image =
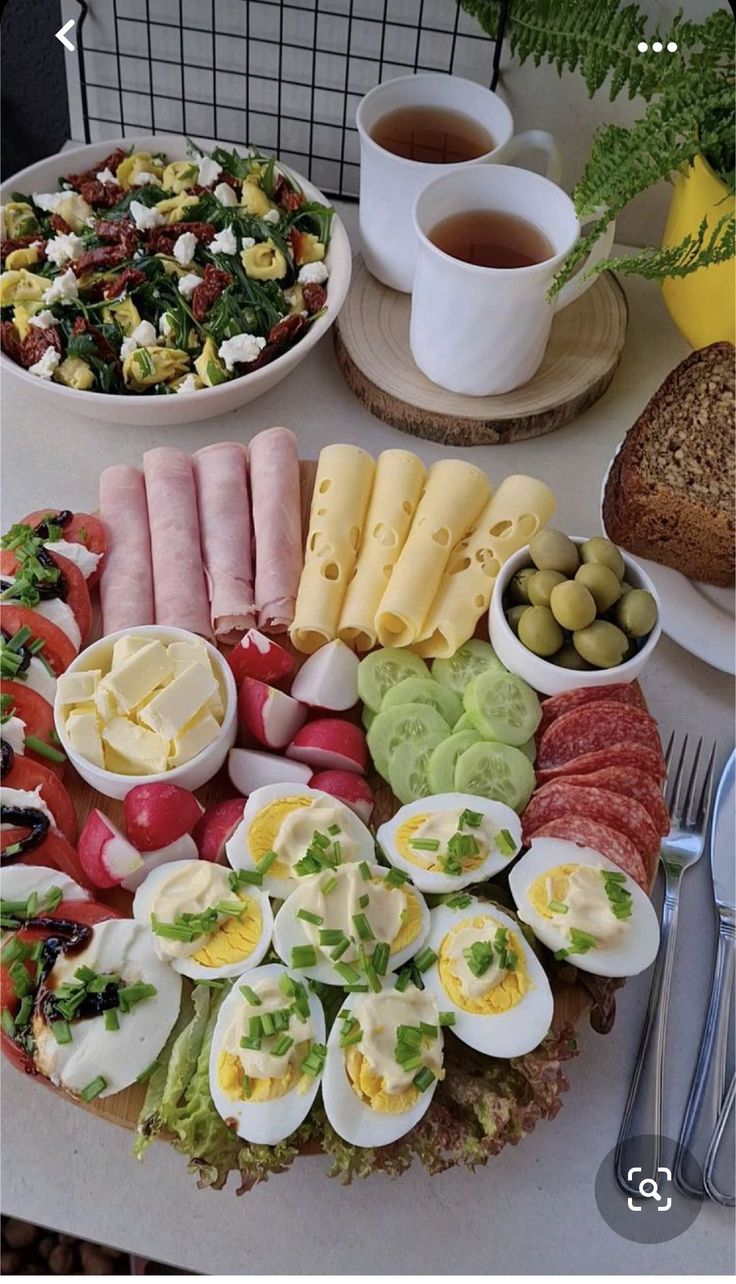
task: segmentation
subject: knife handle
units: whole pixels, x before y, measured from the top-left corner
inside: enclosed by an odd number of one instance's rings
[[[730,1000],[734,982],[736,922],[724,916],[719,919],[718,945],[709,1004],[701,1038],[700,1049],[692,1081],[675,1158],[675,1181],[680,1191],[691,1197],[702,1198],[705,1192],[702,1178],[709,1146],[724,1101],[726,1057],[729,1024]]]

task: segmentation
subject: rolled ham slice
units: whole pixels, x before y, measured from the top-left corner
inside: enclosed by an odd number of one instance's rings
[[[101,475],[99,489],[99,507],[107,538],[107,554],[100,589],[104,634],[128,628],[155,622],[151,545],[144,473],[140,470],[124,464],[116,464],[105,469]]]
[[[255,567],[255,599],[259,628],[274,632],[286,632],[294,617],[294,609],[303,563],[300,475],[297,441],[293,433],[284,427],[274,427],[255,436],[249,446],[249,467],[256,552]]]
[[[236,642],[242,634],[256,624],[251,547],[251,522],[247,475],[247,457],[245,448],[241,443],[224,442],[207,446],[197,452],[193,459],[197,491],[202,555],[209,598],[211,624],[217,639]]]
[[[200,530],[194,467],[190,456],[174,448],[162,447],[146,452],[143,460],[150,529],[156,623],[184,628],[212,639],[209,605],[200,545]]]

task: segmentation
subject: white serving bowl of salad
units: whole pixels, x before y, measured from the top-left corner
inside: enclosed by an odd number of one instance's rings
[[[52,309],[54,322],[61,320],[61,351],[58,362],[52,357],[32,363],[36,368],[33,372],[19,363],[18,343],[22,341],[20,330],[10,331],[0,358],[1,373],[17,381],[20,390],[34,390],[48,401],[50,410],[65,404],[70,411],[110,422],[165,426],[209,418],[231,411],[255,399],[275,386],[305,358],[336,318],[347,294],[351,273],[351,250],[345,227],[336,213],[331,216],[326,252],[320,260],[296,259],[291,231],[298,217],[297,230],[313,240],[304,253],[311,253],[325,226],[325,217],[319,214],[314,222],[308,212],[290,209],[275,198],[279,189],[273,186],[283,174],[287,186],[281,190],[302,191],[305,202],[318,204],[330,209],[329,201],[314,185],[277,161],[269,167],[268,158],[253,156],[247,147],[230,149],[235,167],[244,170],[248,162],[256,167],[253,177],[260,191],[271,189],[267,200],[261,201],[257,193],[252,193],[257,205],[268,206],[257,213],[252,202],[245,203],[243,184],[251,181],[247,173],[241,178],[224,174],[228,184],[235,177],[231,190],[237,199],[234,207],[231,198],[219,203],[212,192],[221,184],[205,174],[211,181],[200,185],[211,189],[204,195],[213,222],[219,232],[227,228],[234,229],[237,253],[233,254],[230,240],[230,255],[224,251],[217,253],[216,264],[203,239],[195,249],[193,262],[186,264],[186,247],[174,258],[173,245],[167,246],[165,275],[150,261],[162,255],[146,249],[154,231],[167,228],[166,220],[186,222],[186,204],[152,217],[158,226],[136,228],[139,234],[138,249],[145,251],[137,260],[135,254],[115,266],[105,264],[100,268],[113,279],[128,267],[136,268],[136,262],[159,278],[150,285],[143,285],[144,299],[141,308],[137,308],[135,287],[116,298],[96,299],[88,317],[90,322],[99,323],[103,307],[110,318],[110,305],[132,299],[141,320],[151,320],[161,345],[139,343],[139,351],[153,353],[153,369],[142,373],[153,378],[160,368],[168,377],[150,385],[149,391],[137,384],[135,370],[138,364],[151,366],[146,355],[137,357],[131,373],[130,360],[132,344],[128,345],[128,367],[119,349],[136,329],[135,316],[126,318],[127,331],[120,331],[117,320],[103,322],[113,346],[117,346],[123,372],[117,376],[117,386],[111,391],[99,390],[99,380],[105,377],[96,352],[86,364],[99,365],[94,387],[87,389],[60,381],[58,366],[68,359],[69,322],[83,313],[76,301],[65,303],[62,296],[50,304],[42,299],[23,299],[22,294],[38,292],[30,282],[6,281],[3,293],[3,320],[11,320],[15,327],[15,303],[30,304],[27,310],[33,316]],[[192,163],[197,166],[218,145],[201,144],[201,155],[194,154],[186,138],[172,134],[108,140],[59,153],[22,170],[0,186],[0,198],[5,212],[2,236],[6,241],[23,237],[23,230],[13,226],[13,217],[7,215],[8,205],[18,193],[27,196],[55,194],[59,189],[59,183],[70,175],[84,174],[93,170],[118,148],[125,152],[144,153],[153,158],[155,173],[148,176],[155,179],[172,163]],[[218,368],[223,381],[212,385],[191,387],[202,380],[194,365],[197,356],[201,356],[208,334],[207,315],[195,326],[191,311],[192,303],[191,282],[180,290],[182,280],[187,274],[203,276],[208,262],[222,271],[232,267],[236,296],[235,307],[229,311],[227,299],[220,305],[216,336],[213,340],[215,363],[205,360],[204,368],[213,373]],[[299,274],[306,267],[307,283],[322,284],[327,296],[324,307],[305,317],[306,325],[296,341],[264,364],[251,369],[237,362],[238,349],[245,358],[247,347],[254,355],[256,348],[253,343],[232,347],[221,357],[219,351],[226,339],[266,339],[276,322],[278,309],[290,307],[294,316],[305,313],[303,297],[296,290]],[[75,241],[66,241],[63,227],[43,228],[38,236],[39,241],[62,240],[54,252],[61,262],[50,265],[41,259],[22,266],[32,276],[36,267],[41,275],[52,270],[55,278],[73,269],[74,259],[63,257],[68,249],[79,257],[90,248],[100,248],[100,241],[83,222],[74,218],[70,228],[73,234],[86,242],[83,248]],[[241,258],[247,249],[252,248],[259,254],[259,246],[272,237],[276,247],[285,248],[288,270],[286,277],[254,278],[259,310],[254,313],[247,293],[251,290],[249,273],[253,270],[270,271],[274,264],[246,265]],[[132,187],[124,188],[124,197],[153,209],[160,203],[160,193],[168,202],[191,193],[181,185],[186,179],[177,178],[177,188],[163,187],[158,183],[135,183],[135,197],[131,196]],[[195,338],[187,365],[180,358],[172,371],[172,344],[182,341],[187,314],[192,323],[188,333]],[[173,322],[168,335],[165,328],[170,324],[161,320],[167,302],[171,300]],[[161,305],[153,299],[151,291],[157,288],[163,284],[164,301]],[[28,327],[31,317],[22,311],[21,328],[33,336],[34,329]],[[73,373],[75,382],[85,382],[90,377],[79,366]],[[106,219],[108,210],[94,203],[95,218]],[[246,246],[244,232],[256,232],[255,246]],[[81,347],[88,346],[92,352],[92,340],[83,334]],[[180,392],[175,386],[188,378],[190,385]],[[117,172],[102,179],[103,186],[117,177]],[[139,168],[132,176],[134,181],[147,172]],[[271,294],[270,301],[265,295],[262,283],[264,279]],[[292,296],[288,305],[279,299],[279,294]],[[53,211],[47,209],[41,213],[45,219],[50,218]],[[120,211],[112,208],[109,217],[120,217]],[[148,216],[139,210],[138,215],[145,225]],[[208,224],[209,218],[200,218],[197,210],[197,221]],[[269,250],[266,258],[276,259],[277,255]],[[12,270],[19,271],[22,265],[15,266],[6,264]],[[126,390],[117,390],[124,378]],[[25,230],[33,237],[34,228],[30,226]],[[159,153],[166,161],[158,165]],[[177,395],[164,395],[164,388]],[[161,350],[169,348],[168,354],[160,355]],[[0,279],[0,285],[7,276],[7,270]],[[251,323],[254,316],[260,318],[256,324]],[[17,359],[7,354],[11,348]],[[233,363],[232,371],[227,369],[229,361]],[[221,149],[220,156],[224,156],[228,149]],[[236,217],[244,222],[232,224]],[[172,291],[172,280],[176,280],[176,288]],[[274,289],[281,280],[280,291]],[[34,205],[33,214],[40,212]],[[165,220],[158,224],[158,216]],[[54,324],[47,316],[47,324]],[[248,310],[245,317],[241,308]]]

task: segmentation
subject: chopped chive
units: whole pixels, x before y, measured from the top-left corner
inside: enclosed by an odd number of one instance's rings
[[[338,945],[336,945],[334,949],[330,950],[330,958],[334,961],[340,959],[350,946],[350,938],[344,936]]]
[[[420,1029],[423,1037],[433,1039],[437,1037],[438,1029],[436,1025],[424,1022],[420,1022]]]
[[[381,992],[382,986],[381,981],[372,964],[368,963],[365,967],[365,973],[370,989],[375,993]]]
[[[287,997],[293,997],[297,990],[297,984],[287,973],[283,973],[279,979],[279,987],[282,993]]]
[[[496,845],[498,850],[501,855],[512,856],[516,851],[518,846],[510,832],[506,829],[501,829],[496,836]]]
[[[452,908],[457,908],[462,909],[466,908],[473,903],[473,897],[466,893],[456,893],[446,899],[445,903]]]
[[[88,1103],[94,1100],[107,1086],[107,1082],[103,1076],[99,1075],[94,1079],[81,1091],[80,1095],[83,1100]]]
[[[366,861],[362,861],[359,865],[360,872],[362,877],[364,881],[369,881],[372,877],[371,871],[369,866]]]
[[[308,910],[300,909],[297,913],[297,918],[317,926],[321,925],[324,921],[323,917]]]
[[[23,998],[19,1009],[15,1019],[15,1024],[16,1028],[21,1028],[26,1026],[30,1018],[33,1005],[33,999],[31,994],[26,994]]]
[[[240,991],[251,1006],[258,1007],[262,1005],[262,1001],[253,989],[249,985],[245,984],[239,987]]]
[[[35,917],[38,907],[38,892],[32,891],[28,898],[26,910],[27,916],[29,918]]]
[[[250,1098],[252,1091],[251,1078],[247,1075],[243,1075],[243,1082],[242,1086],[244,1095],[246,1099]]]
[[[411,972],[407,967],[398,974],[395,984],[395,989],[400,992],[404,992],[408,987],[411,981]]]
[[[274,1014],[270,1013],[264,1013],[260,1018],[261,1027],[264,1035],[269,1036],[273,1035],[276,1031],[276,1026],[274,1020]]]
[[[414,1077],[412,1081],[419,1091],[423,1092],[427,1090],[435,1080],[435,1075],[428,1067],[424,1066]]]
[[[286,1034],[281,1034],[271,1050],[272,1054],[277,1057],[285,1056],[294,1044],[294,1038]]]
[[[330,842],[328,835],[324,834],[319,831],[315,831],[312,836],[312,843],[314,844],[323,850],[330,846]]]
[[[361,909],[365,909],[369,905],[370,901],[370,897],[368,893],[367,893],[360,896],[359,901],[359,905]]]
[[[21,920],[0,914],[0,927],[4,930],[13,930],[19,928],[21,925]]]
[[[414,962],[420,973],[427,971],[436,961],[438,956],[435,951],[427,947],[415,956]]]
[[[258,872],[262,874],[266,873],[268,870],[278,858],[278,853],[271,848],[263,857],[257,861]]]
[[[136,1082],[145,1083],[155,1072],[159,1068],[161,1063],[157,1060],[155,1060],[136,1077]]]
[[[363,1036],[363,1032],[357,1020],[354,1026],[345,1033],[340,1035],[339,1044],[340,1048],[345,1048],[356,1045],[361,1042]]]
[[[260,1015],[256,1015],[249,1018],[248,1029],[249,1037],[253,1038],[260,1037],[263,1031],[262,1017]]]
[[[257,870],[242,869],[237,872],[237,887],[233,887],[233,891],[239,887],[247,884],[249,885],[262,886],[263,876],[261,869]],[[231,877],[231,886],[233,885],[233,881]]]
[[[396,868],[391,868],[387,873],[384,880],[386,885],[393,888],[400,887],[408,881],[408,875]]]
[[[119,1030],[119,1020],[117,1010],[112,1008],[105,1011],[104,1016],[104,1026],[107,1031],[115,1031]]]
[[[334,823],[328,826],[328,834],[333,837],[341,832],[341,828],[339,824]]]
[[[454,1011],[447,1010],[439,1012],[438,1021],[440,1027],[446,1027],[453,1026],[456,1020],[456,1016]]]
[[[378,942],[375,947],[372,958],[372,964],[375,971],[378,976],[385,976],[390,955],[390,947],[388,943],[384,942]]]
[[[338,880],[336,876],[332,875],[322,884],[321,889],[324,895],[329,895],[337,885]]]
[[[349,983],[345,983],[344,988],[347,993],[367,993],[369,989],[368,985],[362,982],[357,984]]]
[[[335,962],[335,969],[344,980],[349,984],[357,984],[362,980],[359,972],[349,965],[341,962]]]
[[[461,814],[459,820],[459,824],[471,828],[478,828],[482,823],[483,818],[482,813],[470,810],[466,808]]]
[[[327,1052],[325,1044],[313,1043],[307,1056],[302,1063],[301,1072],[311,1077],[315,1077],[323,1070]]]
[[[44,741],[34,736],[25,736],[25,744],[26,748],[51,761],[60,764],[66,762],[66,755],[62,752],[55,749]]]
[[[15,1034],[15,1022],[9,1008],[5,1007],[2,1011],[0,1018],[0,1024],[3,1030],[10,1038],[14,1038]]]
[[[554,899],[549,901],[548,906],[549,909],[556,913],[563,914],[568,913],[568,906],[563,902]]]
[[[426,840],[419,839],[415,840],[410,840],[410,846],[419,851],[437,852],[441,846],[439,840],[426,839]]]
[[[32,635],[31,627],[26,626],[22,626],[6,644],[7,649],[13,652],[18,652]]]
[[[364,913],[359,913],[352,916],[352,920],[359,938],[362,941],[367,941],[374,940],[375,936],[368,920]]]
[[[344,940],[348,939],[341,929],[322,928],[319,933],[319,944],[325,946],[333,946],[339,944]]]
[[[291,966],[298,968],[311,967],[315,966],[317,960],[315,948],[311,945],[301,945],[292,947],[291,960]]]

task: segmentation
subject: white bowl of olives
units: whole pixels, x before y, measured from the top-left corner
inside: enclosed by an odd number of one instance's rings
[[[501,663],[542,693],[552,695],[571,688],[632,682],[641,673],[661,636],[660,605],[656,588],[641,566],[608,539],[571,537],[553,529],[544,529],[504,564],[495,583],[489,613],[489,635]]]

